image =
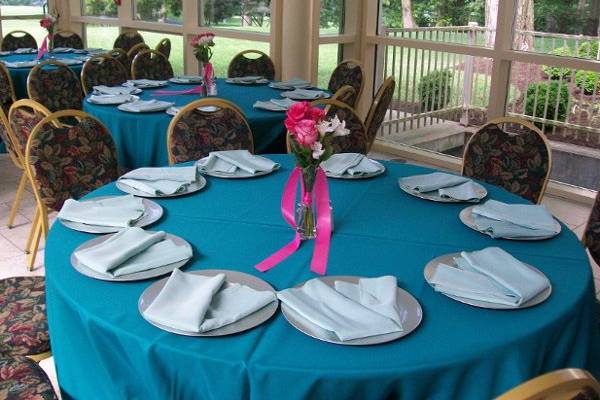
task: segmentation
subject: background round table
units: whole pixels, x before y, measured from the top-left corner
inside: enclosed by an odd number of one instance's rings
[[[116,143],[120,166],[133,169],[141,167],[164,166],[168,165],[167,145],[166,140],[168,127],[173,117],[164,112],[144,113],[129,113],[118,110],[116,106],[106,105],[97,105],[84,101],[84,110],[97,118],[105,124],[112,134]],[[217,97],[228,100],[236,104],[246,116],[253,134],[255,153],[276,152],[283,152],[285,141],[285,128],[283,124],[285,113],[254,109],[253,105],[258,99],[267,101],[273,98],[281,98],[281,90],[272,89],[267,85],[240,85],[228,84],[222,79],[217,79]],[[201,98],[198,94],[156,96],[152,94],[157,90],[187,90],[197,87],[197,85],[189,85],[169,84],[169,86],[158,89],[146,89],[139,95],[142,100],[155,99],[165,101],[174,102],[176,107],[181,107]]]
[[[27,80],[29,73],[33,67],[24,67],[22,68],[8,68],[15,88],[15,92],[17,99],[21,99],[28,98],[27,87]],[[10,62],[35,60],[38,54],[12,54],[5,56],[1,56],[0,60]],[[83,57],[87,54],[76,53],[70,52],[72,53],[53,53],[51,58],[47,53],[42,59],[42,61],[46,61],[52,58],[60,60],[61,59],[74,59]],[[83,65],[83,60],[82,63],[77,65],[69,65],[69,68],[73,70],[79,79]]]
[[[51,341],[63,398],[88,399],[349,399],[419,398],[438,399],[487,399],[539,374],[563,367],[582,367],[600,376],[600,341],[596,317],[592,275],[587,256],[574,234],[565,225],[561,234],[550,241],[528,242],[494,240],[462,225],[457,216],[465,204],[440,204],[412,197],[398,189],[397,178],[428,171],[421,167],[385,162],[388,169],[384,176],[362,181],[329,180],[335,224],[327,275],[396,276],[399,286],[413,294],[423,306],[424,320],[418,329],[401,340],[376,346],[350,347],[325,343],[302,334],[287,323],[280,311],[262,326],[241,334],[215,338],[184,337],[164,332],[146,322],[137,311],[138,296],[155,280],[132,283],[115,283],[93,280],[78,273],[69,264],[70,255],[78,245],[96,236],[72,231],[55,222],[49,234],[45,257],[48,313]],[[290,156],[271,156],[282,163],[281,170],[269,176],[248,180],[223,180],[209,177],[206,189],[190,196],[157,201],[166,209],[165,217],[151,229],[179,234],[194,246],[195,256],[185,270],[220,268],[238,270],[261,277],[280,291],[316,276],[308,270],[313,244],[304,242],[298,252],[269,272],[260,274],[253,266],[292,239],[293,233],[280,216],[280,194],[293,166]],[[553,293],[545,303],[529,309],[506,311],[482,309],[459,303],[433,291],[423,279],[423,268],[430,259],[444,254],[487,247],[498,246],[544,272],[553,284]],[[524,201],[498,188],[488,186],[490,198],[512,202]],[[91,196],[120,194],[112,184],[94,192]]]

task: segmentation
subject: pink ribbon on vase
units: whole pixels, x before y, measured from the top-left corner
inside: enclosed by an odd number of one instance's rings
[[[214,69],[211,63],[210,62],[205,64],[204,63],[203,76],[203,80],[205,84],[209,81],[214,79]]]
[[[282,217],[296,231],[294,239],[279,250],[255,266],[260,272],[266,272],[293,254],[299,247],[302,241],[297,229],[295,218],[295,209],[297,186],[300,179],[302,202],[308,205],[312,204],[312,197],[314,193],[317,216],[316,236],[310,270],[323,276],[326,272],[330,245],[332,222],[329,194],[326,175],[320,166],[317,170],[313,193],[306,192],[301,178],[302,172],[299,167],[295,167],[284,189],[281,204]]]
[[[42,58],[48,51],[48,40],[51,40],[53,35],[49,34],[44,38],[42,44],[38,50],[38,53],[36,59],[38,60]]]
[[[152,93],[153,96],[176,95],[195,94],[202,94],[203,92],[202,86],[198,86],[194,88],[186,90],[158,90]]]

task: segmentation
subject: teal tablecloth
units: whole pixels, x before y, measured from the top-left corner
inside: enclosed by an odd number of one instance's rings
[[[168,165],[167,145],[166,141],[167,129],[172,117],[163,112],[141,114],[129,113],[118,110],[116,106],[96,105],[84,101],[84,110],[102,121],[111,132],[116,143],[120,165],[126,168],[132,168]],[[285,140],[285,128],[283,124],[286,112],[274,112],[254,109],[253,104],[258,100],[268,100],[272,98],[279,98],[282,91],[273,89],[265,85],[246,86],[229,84],[220,79],[217,82],[218,96],[237,104],[246,116],[254,137],[255,154],[280,149],[283,153]],[[154,90],[145,90],[139,96],[143,99],[156,99],[173,102],[179,107],[201,98],[199,95],[187,95],[153,96]],[[194,85],[178,85],[172,84],[162,90],[185,90],[197,87]]]
[[[8,68],[14,85],[17,99],[28,98],[27,89],[27,79],[32,67],[26,67],[22,68]],[[0,60],[9,62],[34,60],[38,54],[13,54],[6,56],[1,56]],[[58,53],[56,54],[52,54],[52,58],[61,59],[61,58],[70,59],[85,56],[85,54],[67,53]],[[82,69],[83,63],[82,64],[69,66],[76,74],[79,78]],[[42,60],[46,60],[50,59],[50,55],[45,55]]]
[[[45,255],[48,314],[52,348],[64,399],[369,399],[488,399],[536,375],[563,367],[582,367],[600,377],[600,339],[594,312],[595,304],[592,275],[586,253],[575,236],[565,225],[558,238],[537,242],[497,241],[467,228],[458,219],[459,211],[468,205],[434,203],[409,196],[398,188],[397,177],[427,172],[424,168],[386,162],[387,174],[365,181],[329,180],[335,223],[328,270],[328,275],[396,276],[400,286],[414,295],[423,306],[424,320],[416,331],[396,342],[369,347],[345,347],[315,340],[294,329],[279,312],[265,324],[244,334],[215,338],[195,338],[179,336],[159,330],[143,320],[136,309],[140,294],[155,280],[119,284],[93,280],[74,271],[68,260],[74,248],[95,236],[72,231],[55,222],[48,238]],[[268,273],[259,273],[252,267],[294,237],[280,216],[280,196],[292,166],[288,156],[272,156],[283,164],[281,170],[267,177],[250,180],[222,180],[210,177],[206,190],[186,197],[157,201],[167,210],[163,219],[153,227],[179,235],[193,244],[195,255],[187,270],[218,268],[240,270],[263,278],[280,291],[316,276],[308,270],[313,244],[305,242],[297,253]],[[423,279],[423,267],[433,257],[462,250],[473,250],[496,244],[543,271],[553,283],[552,297],[537,307],[516,311],[496,311],[467,306],[433,291]],[[516,196],[487,185],[491,198],[511,202],[522,202]],[[94,192],[93,196],[119,194],[113,184]]]

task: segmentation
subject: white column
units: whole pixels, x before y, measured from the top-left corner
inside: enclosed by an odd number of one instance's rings
[[[282,79],[289,79],[293,77],[298,77],[312,81],[316,83],[318,55],[318,39],[319,15],[318,0],[283,0],[282,4],[281,55],[281,63]]]

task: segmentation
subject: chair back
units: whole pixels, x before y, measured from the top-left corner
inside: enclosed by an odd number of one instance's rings
[[[355,107],[361,95],[364,84],[364,73],[360,62],[355,60],[344,60],[333,70],[328,86],[329,91],[336,93],[343,85],[350,85],[356,90],[356,96],[353,102],[355,103],[350,106]]]
[[[80,81],[76,74],[66,65],[58,61],[50,60],[41,63],[34,67],[30,72],[27,81],[27,89],[29,98],[40,103],[53,112],[68,109],[82,109],[83,93]]]
[[[67,48],[80,49],[84,49],[84,44],[82,38],[76,33],[72,31],[65,30],[61,30],[54,34],[54,47],[57,48],[62,47]]]
[[[462,174],[501,187],[510,192],[517,194],[534,203],[540,203],[546,188],[550,175],[552,162],[550,145],[542,132],[532,124],[525,120],[503,117],[491,121],[476,132],[469,140],[465,148],[463,159]]]
[[[166,38],[162,38],[155,48],[155,50],[162,54],[168,59],[169,59],[171,51],[171,47],[172,47],[170,39]]]
[[[258,50],[246,50],[237,54],[231,61],[228,67],[228,77],[231,78],[249,76],[262,76],[267,79],[272,80],[275,78],[275,67],[271,58],[266,54]],[[254,55],[259,57],[248,58],[247,55]]]
[[[113,47],[115,49],[122,49],[128,52],[131,48],[140,43],[144,43],[144,39],[140,33],[133,31],[127,32],[122,32],[115,40]]]
[[[312,106],[325,106],[326,119],[330,119],[337,115],[340,121],[345,121],[345,127],[350,131],[350,135],[335,137],[332,141],[332,146],[335,153],[358,153],[367,154],[368,142],[366,134],[366,130],[361,118],[353,108],[348,105],[337,100],[328,99],[324,100],[318,100],[311,103]]]
[[[32,35],[25,31],[20,30],[16,30],[6,34],[3,39],[0,48],[3,51],[12,51],[16,50],[20,48],[39,48],[35,39]]]
[[[33,186],[38,208],[42,214],[42,219],[47,225],[47,209],[59,211],[68,198],[78,199],[90,192],[118,178],[117,151],[111,134],[103,124],[89,114],[76,110],[64,110],[52,114],[41,120],[32,132],[27,144],[25,155],[25,165]],[[64,126],[59,119],[77,120],[77,123],[71,126]],[[47,228],[42,231],[47,232]]]
[[[178,112],[169,125],[167,133],[167,143],[169,163],[172,164],[195,160],[205,157],[212,151],[245,149],[254,153],[254,144],[251,129],[242,111],[234,104],[226,100],[215,98],[205,98],[192,102]]]
[[[369,140],[369,145],[368,149],[370,150],[372,146],[390,105],[392,101],[395,88],[395,81],[392,77],[388,77],[382,84],[378,90],[368,112],[365,123],[367,131],[367,136]]]
[[[7,116],[4,111],[0,107],[0,139],[4,142],[7,151],[14,165],[19,168],[23,169],[23,154],[18,143],[17,139],[15,137],[9,122]]]
[[[128,78],[127,72],[124,66],[118,61],[116,59],[106,55],[101,55],[90,58],[84,65],[81,74],[81,82],[85,95],[87,95],[93,91],[93,87],[98,85],[117,86],[126,82]]]
[[[131,67],[131,75],[132,79],[141,79],[164,80],[170,79],[174,76],[173,69],[167,58],[162,54],[154,50],[143,50],[134,57]]]
[[[7,114],[10,107],[16,100],[16,96],[14,87],[12,79],[9,71],[3,63],[0,63],[0,108]]]
[[[582,243],[588,250],[595,263],[600,265],[600,194],[597,195],[586,225],[582,239]]]
[[[29,99],[23,99],[17,101],[9,108],[8,119],[14,139],[13,142],[15,152],[21,155],[21,159],[24,160],[26,145],[31,133],[37,124],[43,119],[51,114],[50,110],[41,104]]]
[[[339,101],[348,105],[352,107],[355,102],[356,94],[357,94],[355,90],[352,86],[348,85],[344,85],[337,91],[332,95],[331,99]]]
[[[496,400],[562,400],[566,399],[579,400],[596,400],[600,399],[600,384],[591,374],[584,370],[572,368],[550,372],[532,379],[518,386],[496,398]]]
[[[150,48],[147,44],[143,43],[139,43],[134,46],[127,52],[127,56],[129,60],[130,64],[131,64],[136,55],[140,53],[141,51],[150,49]]]
[[[105,56],[109,56],[115,59],[121,63],[125,69],[127,73],[127,77],[130,78],[131,66],[131,64],[126,51],[123,49],[119,48],[115,48],[104,54]]]

